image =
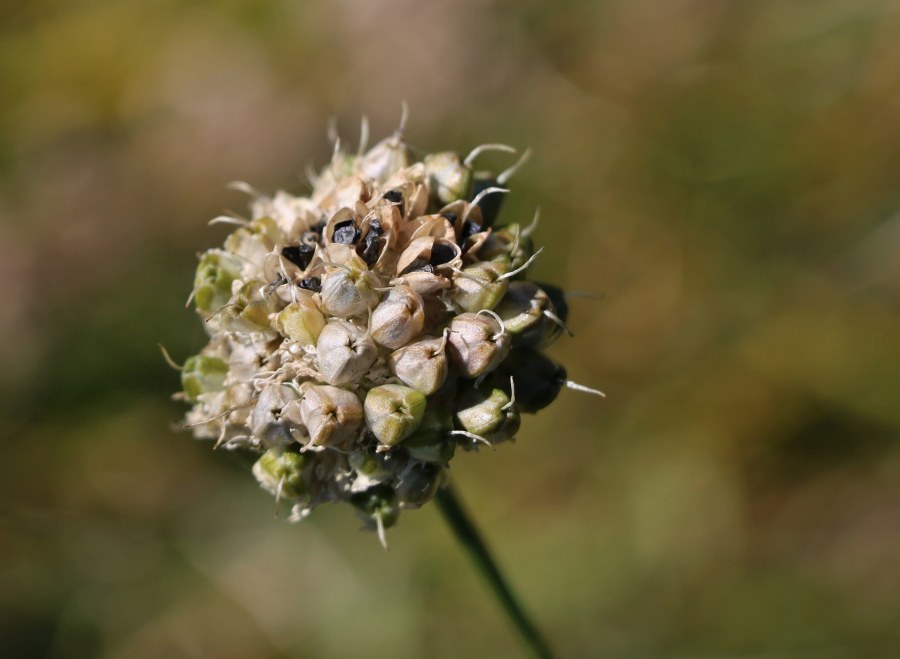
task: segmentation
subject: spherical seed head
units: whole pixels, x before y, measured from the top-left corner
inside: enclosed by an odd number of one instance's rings
[[[357,154],[336,150],[329,164],[312,178],[314,189],[307,198],[280,191],[270,197],[253,192],[250,221],[226,220],[238,225],[222,246],[201,255],[191,295],[210,338],[207,346],[182,366],[182,398],[192,406],[185,419],[195,436],[214,440],[217,446],[260,454],[252,470],[263,487],[292,505],[291,519],[301,519],[322,502],[348,502],[380,533],[396,521],[401,509],[416,508],[434,497],[458,446],[468,448],[512,438],[520,427],[520,411],[533,412],[548,404],[567,383],[564,370],[538,351],[559,335],[567,314],[561,290],[526,281],[535,252],[528,233],[518,223],[501,224],[497,215],[511,171],[473,174],[473,162],[486,150],[510,151],[509,147],[483,145],[464,157],[450,151],[427,154],[417,163],[400,132]]]

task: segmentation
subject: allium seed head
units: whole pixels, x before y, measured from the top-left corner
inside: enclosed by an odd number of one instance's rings
[[[566,329],[567,306],[560,288],[527,281],[527,271],[538,256],[524,223],[500,224],[498,215],[510,178],[530,152],[498,175],[472,169],[485,151],[515,152],[511,147],[486,143],[464,156],[451,152],[427,153],[418,163],[403,140],[402,128],[370,149],[351,155],[336,147],[331,163],[312,177],[314,188],[308,197],[279,192],[268,198],[242,183],[234,186],[253,195],[250,221],[219,217],[214,221],[239,225],[221,247],[201,255],[191,296],[209,334],[209,345],[182,365],[182,398],[192,406],[184,419],[197,437],[216,440],[216,445],[260,454],[252,470],[262,487],[292,506],[291,519],[302,519],[321,502],[349,502],[380,535],[396,521],[401,509],[419,507],[433,497],[458,446],[471,449],[512,439],[520,427],[522,412],[535,412],[551,402],[563,387],[588,390],[567,380],[565,370],[540,352]]]

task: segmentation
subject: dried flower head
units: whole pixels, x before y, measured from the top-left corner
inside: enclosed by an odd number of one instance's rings
[[[435,496],[457,447],[475,449],[514,438],[524,412],[533,413],[551,403],[563,386],[587,390],[567,380],[564,369],[540,352],[566,329],[567,308],[561,290],[526,280],[527,271],[538,255],[529,236],[537,223],[496,225],[506,183],[530,153],[498,175],[473,170],[473,164],[485,150],[515,152],[504,145],[484,144],[464,157],[451,152],[430,153],[417,163],[402,138],[402,130],[357,155],[342,152],[336,139],[333,161],[314,177],[310,196],[260,195],[244,184],[238,186],[253,195],[250,220],[220,217],[213,221],[238,225],[222,247],[202,254],[191,295],[211,339],[206,347],[182,366],[182,399],[192,405],[185,422],[197,437],[215,439],[217,446],[259,453],[253,472],[262,486],[292,506],[292,519],[302,519],[321,502],[346,501],[382,536],[403,509],[419,507]]]

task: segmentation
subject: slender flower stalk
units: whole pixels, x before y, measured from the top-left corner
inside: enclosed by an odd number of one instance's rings
[[[481,536],[467,514],[452,486],[449,483],[438,491],[435,498],[438,506],[445,519],[457,538],[485,579],[524,642],[537,659],[552,659],[553,655],[534,624],[527,615],[509,586]]]

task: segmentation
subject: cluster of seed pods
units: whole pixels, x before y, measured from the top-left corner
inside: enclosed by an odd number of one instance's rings
[[[253,197],[250,219],[224,217],[213,220],[238,226],[221,247],[201,255],[191,296],[211,339],[206,347],[182,366],[183,399],[193,405],[185,420],[196,437],[215,439],[217,446],[259,453],[252,471],[262,486],[292,506],[291,518],[302,519],[319,503],[349,501],[381,538],[403,509],[419,507],[433,497],[456,450],[491,446],[515,437],[522,413],[534,413],[551,403],[568,382],[564,369],[540,352],[566,330],[567,305],[559,288],[526,280],[526,271],[536,257],[528,226],[496,222],[505,184],[528,153],[499,175],[475,171],[473,164],[484,150],[514,151],[502,145],[482,145],[464,158],[453,152],[431,153],[416,162],[400,131],[369,149],[345,154],[336,140],[333,161],[312,179],[313,190],[307,198],[280,192],[269,198],[241,184]]]

